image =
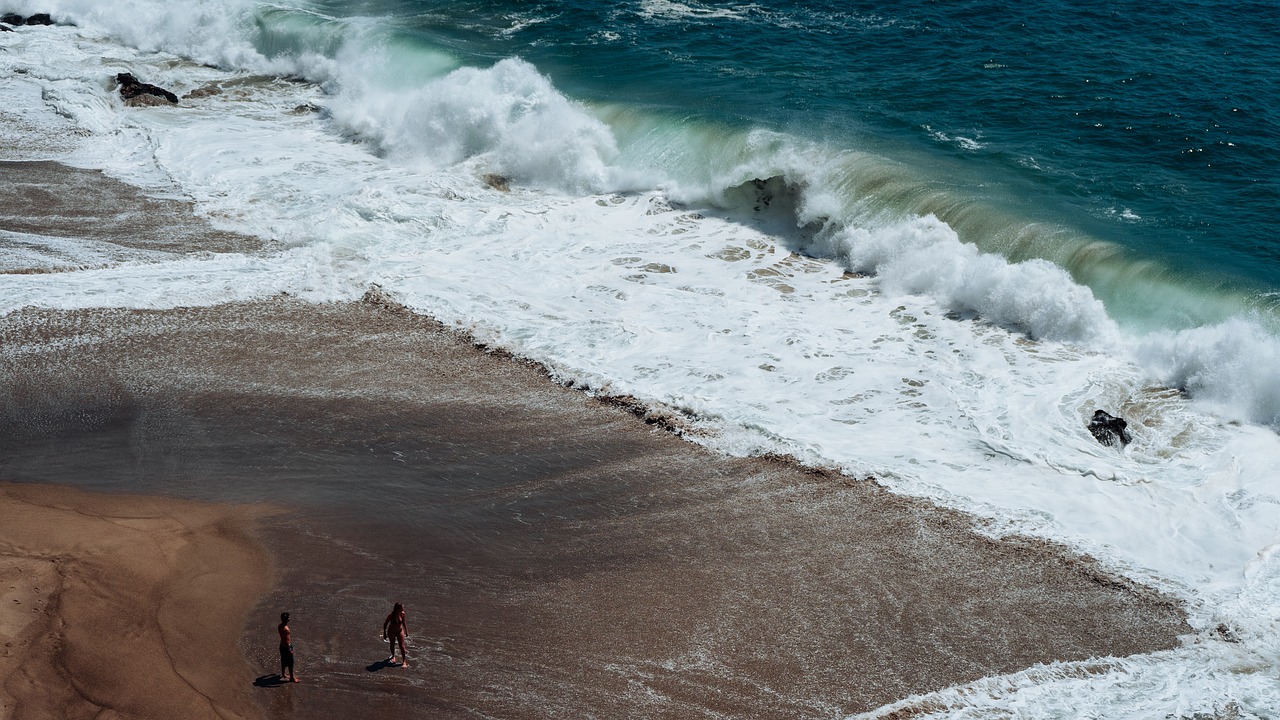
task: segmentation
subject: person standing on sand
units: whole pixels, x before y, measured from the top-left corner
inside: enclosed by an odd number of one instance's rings
[[[280,676],[283,681],[286,677],[286,668],[288,672],[288,679],[293,682],[300,682],[294,672],[294,661],[293,648],[291,640],[291,630],[288,624],[291,616],[287,611],[280,615],[281,621],[278,627],[280,642],[281,669]]]
[[[407,627],[404,608],[402,603],[396,601],[391,612],[384,621],[383,632],[383,638],[389,641],[390,649],[390,655],[386,661],[394,664],[396,642],[398,641],[402,660],[400,666],[407,666],[407,655],[405,649],[405,641],[407,637]]]

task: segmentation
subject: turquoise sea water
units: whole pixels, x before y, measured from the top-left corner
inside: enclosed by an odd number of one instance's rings
[[[1247,305],[1274,307],[1280,282],[1280,242],[1276,242],[1272,218],[1280,197],[1276,168],[1280,160],[1278,7],[1269,3],[1202,2],[1097,4],[1068,2],[734,3],[417,2],[322,2],[316,10],[334,17],[361,17],[393,29],[409,57],[415,50],[444,50],[464,64],[483,65],[514,55],[529,61],[567,94],[583,101],[640,108],[672,124],[722,123],[731,127],[764,126],[850,150],[870,151],[902,163],[907,179],[879,197],[874,179],[854,184],[872,202],[902,214],[933,212],[957,229],[962,239],[1014,259],[1051,258],[1095,290],[1118,318],[1139,322],[1173,302],[1180,310],[1162,321],[1181,325],[1220,319],[1228,310],[1159,292],[1167,283],[1194,295],[1227,293]]]
[[[1083,342],[1092,349],[1114,351],[1116,331],[1145,345],[1135,352],[1167,385],[1199,393],[1207,381],[1200,367],[1222,368],[1224,358],[1275,354],[1280,344],[1280,250],[1270,222],[1280,196],[1276,5],[1202,0],[1175,4],[1001,3],[890,3],[475,2],[314,0],[288,4],[198,1],[176,5],[135,0],[125,14],[85,0],[12,1],[5,11],[44,11],[139,50],[164,52],[224,70],[305,79],[319,89],[324,128],[402,167],[493,170],[528,190],[573,195],[657,192],[681,205],[759,212],[761,198],[786,248],[880,277],[890,291],[930,295],[949,311],[982,318],[1035,339]],[[1253,372],[1245,383],[1265,393],[1244,416],[1273,426],[1280,415],[1269,375]],[[1152,337],[1204,328],[1200,340],[1214,347],[1160,362],[1188,343]],[[928,217],[942,223],[911,241],[889,236]],[[1077,284],[1048,289],[1045,260]],[[966,266],[964,254],[1002,258],[1004,265]],[[943,251],[921,249],[952,235],[961,243]],[[1242,385],[1219,372],[1219,389]]]

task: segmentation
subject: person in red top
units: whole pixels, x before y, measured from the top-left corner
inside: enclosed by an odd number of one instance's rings
[[[384,621],[383,630],[383,638],[389,641],[391,653],[386,662],[394,664],[396,643],[399,643],[402,661],[398,665],[407,666],[407,657],[405,649],[405,641],[407,637],[407,627],[404,608],[402,602],[395,603],[391,612]]]

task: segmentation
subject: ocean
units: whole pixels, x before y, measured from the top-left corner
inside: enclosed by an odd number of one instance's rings
[[[1175,650],[1117,660],[1101,671],[1046,666],[934,693],[931,717],[1176,717],[1235,708],[1246,717],[1280,717],[1280,247],[1272,225],[1280,196],[1280,6],[1208,0],[1177,3],[767,2],[336,2],[0,0],[0,12],[49,12],[65,25],[0,34],[0,116],[7,135],[2,160],[50,160],[104,172],[155,197],[187,199],[217,229],[261,239],[262,249],[183,255],[0,229],[0,315],[26,308],[177,308],[290,296],[313,302],[359,299],[374,286],[398,303],[549,368],[554,379],[598,395],[631,396],[689,429],[689,439],[733,456],[780,454],[854,475],[874,475],[896,491],[984,517],[987,533],[1050,537],[1187,602],[1197,634]],[[112,79],[122,71],[185,96],[177,109],[124,107]],[[1134,441],[1123,449],[1099,445],[1085,427],[1095,408],[1126,418]]]

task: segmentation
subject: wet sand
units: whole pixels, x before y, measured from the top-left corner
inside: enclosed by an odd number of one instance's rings
[[[550,381],[540,367],[470,345],[465,337],[370,293],[363,302],[316,306],[283,297],[257,303],[162,311],[22,311],[0,319],[0,477],[33,494],[52,484],[226,504],[269,504],[283,511],[256,519],[253,533],[272,558],[271,585],[245,616],[217,623],[239,639],[217,647],[228,697],[243,692],[267,718],[338,718],[374,716],[486,717],[823,718],[874,708],[903,697],[1051,661],[1139,653],[1173,646],[1188,629],[1182,609],[1167,597],[1111,575],[1060,547],[1038,541],[992,541],[975,532],[972,518],[888,492],[873,480],[802,468],[781,459],[720,457],[638,417],[626,403],[607,403]],[[394,600],[406,602],[410,635],[409,668],[389,667],[379,629]],[[279,685],[274,623],[283,609],[292,612],[301,685]],[[115,630],[95,636],[98,653],[115,646]],[[88,513],[112,506],[83,495]],[[0,523],[0,548],[15,543]],[[97,550],[87,541],[70,558]]]
[[[153,259],[208,252],[249,252],[263,248],[261,240],[215,229],[207,220],[194,216],[192,203],[180,199],[149,197],[137,189],[110,178],[99,171],[73,168],[48,161],[0,161],[0,273],[32,273],[64,271],[99,266],[126,260]]]
[[[1180,608],[1158,594],[1114,578],[1060,548],[1037,542],[993,542],[975,533],[967,516],[890,494],[872,480],[807,470],[779,460],[719,457],[613,406],[551,383],[538,368],[472,347],[431,321],[377,301],[317,307],[281,298],[267,303],[157,312],[22,312],[0,323],[2,346],[27,350],[8,356],[0,431],[7,440],[7,479],[233,502],[272,502],[290,511],[261,521],[261,534],[276,562],[275,585],[253,612],[243,643],[257,678],[276,672],[273,623],[280,610],[293,611],[303,687],[254,689],[270,717],[334,717],[431,709],[440,716],[831,717],[1035,663],[1134,653],[1172,646],[1186,628]],[[385,668],[379,625],[397,599],[409,606],[410,668]]]

